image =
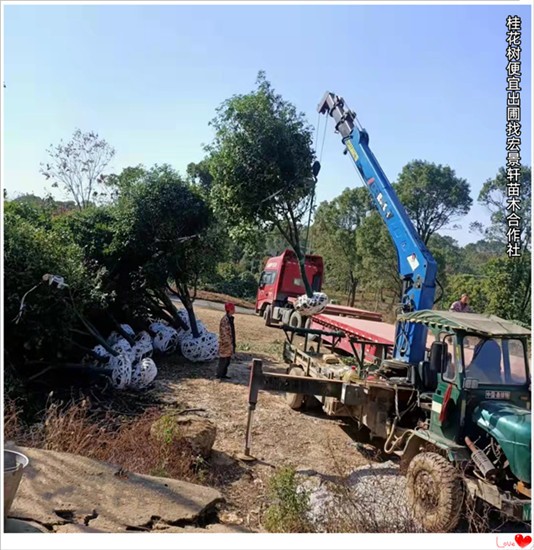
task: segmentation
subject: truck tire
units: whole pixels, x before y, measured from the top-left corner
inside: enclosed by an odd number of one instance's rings
[[[301,328],[302,326],[302,318],[301,314],[297,311],[294,311],[291,315],[289,321],[289,325],[292,327],[297,328]]]
[[[458,471],[448,459],[434,452],[424,452],[415,456],[410,463],[407,471],[406,482],[407,501],[416,521],[428,532],[450,532],[456,527],[459,521],[464,501],[464,487]]]
[[[272,321],[272,309],[271,305],[267,305],[267,306],[264,311],[263,317],[265,321],[265,325],[268,327],[272,327],[273,326]]]
[[[286,402],[290,408],[294,410],[298,410],[302,408],[304,404],[305,400],[305,396],[303,394],[285,393],[285,398]],[[289,368],[288,374],[295,376],[304,376],[304,370],[297,366]]]

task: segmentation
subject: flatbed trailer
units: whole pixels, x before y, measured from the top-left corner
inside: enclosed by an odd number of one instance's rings
[[[375,401],[376,406],[371,414],[367,414],[367,422],[372,426],[375,436],[386,439],[390,428],[386,420],[391,411],[381,404],[396,402],[401,407],[407,406],[414,394],[414,387],[407,381],[405,372],[390,371],[390,382],[371,375],[363,376],[365,371],[370,372],[378,368],[378,358],[387,355],[391,343],[367,342],[355,329],[348,333],[341,330],[326,331],[324,327],[320,329],[296,329],[285,324],[283,328],[286,335],[283,351],[284,361],[288,364],[287,373],[292,376],[318,380],[318,389],[327,382],[339,388],[339,392],[317,393],[313,397],[308,393],[286,393],[286,401],[291,408],[298,409],[317,400],[328,416],[362,418],[361,407],[365,401]],[[353,365],[348,364],[335,354],[331,353],[331,349],[338,349],[342,342],[354,348],[350,356],[354,358]],[[359,381],[348,386],[343,383],[343,377],[354,368]],[[378,353],[378,357],[365,353],[365,346]],[[294,339],[297,334],[303,336],[303,344]],[[310,345],[310,339],[315,336],[320,337]],[[323,345],[323,341],[329,341],[328,347]],[[396,436],[400,435],[397,429]]]

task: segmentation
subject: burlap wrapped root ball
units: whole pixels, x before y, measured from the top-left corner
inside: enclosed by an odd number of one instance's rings
[[[323,311],[327,306],[329,301],[328,297],[325,293],[319,292],[314,292],[312,297],[308,297],[307,295],[300,296],[296,301],[294,306],[295,310],[305,317],[315,315]]]

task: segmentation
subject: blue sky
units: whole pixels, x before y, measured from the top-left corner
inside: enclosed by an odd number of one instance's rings
[[[76,127],[97,132],[118,150],[109,170],[119,171],[127,165],[169,163],[183,173],[188,163],[203,159],[202,145],[210,141],[213,133],[208,125],[218,105],[233,94],[252,91],[258,70],[265,70],[276,90],[302,110],[314,127],[318,121],[316,106],[327,89],[343,96],[370,134],[370,145],[390,180],[394,182],[403,165],[416,158],[451,166],[459,176],[468,179],[475,201],[482,184],[505,164],[506,62],[505,21],[511,10],[523,18],[522,85],[523,163],[531,165],[531,6],[149,6],[4,6],[4,132],[3,185],[11,196],[24,191],[44,195],[47,183],[39,173],[39,164],[46,159],[46,147],[70,137]],[[318,190],[318,200],[332,199],[346,187],[362,185],[349,158],[342,155],[342,146],[330,120],[326,131]],[[469,221],[489,219],[483,208],[475,205],[467,218],[461,220],[462,230],[446,232],[463,244],[479,238],[468,232]],[[320,153],[325,123],[322,119],[317,149]]]

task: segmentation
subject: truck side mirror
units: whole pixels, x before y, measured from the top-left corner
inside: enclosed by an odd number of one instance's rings
[[[442,342],[433,342],[431,346],[429,359],[428,363],[424,363],[424,369],[426,366],[426,372],[423,372],[423,379],[425,387],[429,390],[433,391],[437,388],[438,380],[438,375],[443,372],[445,365],[445,359],[448,347],[446,343]]]
[[[429,364],[430,362],[430,370],[437,373],[442,373],[444,369],[446,362],[445,360],[448,349],[447,343],[443,342],[433,342],[431,346],[430,353]]]

